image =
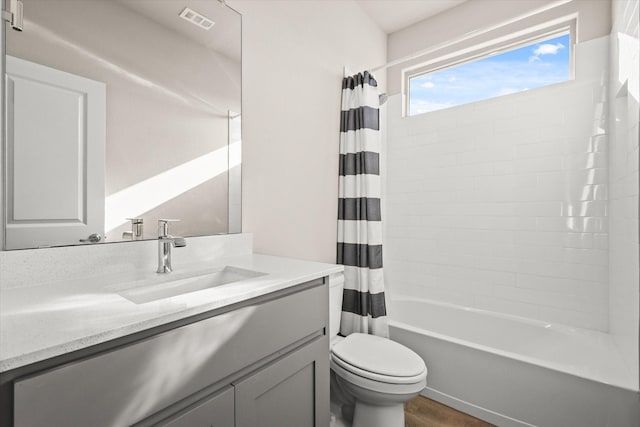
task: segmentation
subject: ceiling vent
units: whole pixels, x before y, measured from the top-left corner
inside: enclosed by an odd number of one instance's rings
[[[180,17],[193,24],[203,29],[208,30],[212,28],[215,23],[211,20],[199,13],[187,7],[186,6],[179,15]]]

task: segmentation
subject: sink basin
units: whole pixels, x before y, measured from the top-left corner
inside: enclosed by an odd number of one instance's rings
[[[119,295],[137,304],[142,304],[189,293],[233,283],[249,279],[266,275],[265,273],[228,266],[223,268],[205,273],[184,278],[177,278],[173,280],[169,277],[167,281],[166,276],[160,278],[154,283],[131,287],[118,291]]]

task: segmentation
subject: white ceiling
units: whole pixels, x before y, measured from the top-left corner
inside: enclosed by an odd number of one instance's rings
[[[234,59],[239,60],[240,42],[237,36],[240,21],[237,14],[229,8],[221,7],[219,1],[211,0],[185,0],[181,3],[153,0],[117,0],[118,2],[179,33],[188,38]],[[387,35],[461,4],[467,0],[354,0]],[[209,31],[204,31],[178,18],[178,14],[184,6],[188,6],[216,22],[213,28]]]
[[[464,2],[466,0],[356,0],[356,2],[372,19],[385,33],[389,34],[394,32],[454,7]]]
[[[228,7],[223,7],[218,0],[184,0],[180,2],[152,0],[116,0],[121,4],[143,15],[161,25],[176,32],[205,47],[221,53],[229,58],[240,61],[240,38],[241,22],[240,15]],[[214,26],[209,30],[204,30],[182,19],[177,15],[187,6],[215,22]]]

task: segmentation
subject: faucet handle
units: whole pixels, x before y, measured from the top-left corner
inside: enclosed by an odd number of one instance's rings
[[[169,234],[169,223],[174,222],[178,222],[181,220],[177,219],[159,219],[158,222],[158,237],[167,237]]]
[[[138,240],[142,238],[143,234],[143,218],[125,218],[131,222],[131,231],[127,231],[123,232],[123,238],[129,237],[133,240]]]

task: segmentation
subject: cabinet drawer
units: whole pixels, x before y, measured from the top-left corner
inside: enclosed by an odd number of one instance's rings
[[[318,286],[276,299],[247,306],[193,323],[105,353],[18,380],[14,384],[14,426],[89,425],[96,427],[128,425],[139,421],[160,410],[228,377],[234,373],[325,327],[328,320],[328,292],[326,286]]]

